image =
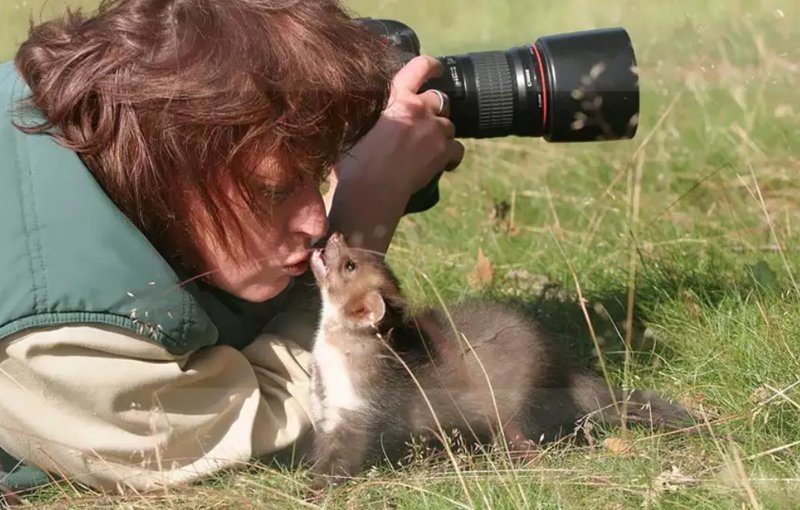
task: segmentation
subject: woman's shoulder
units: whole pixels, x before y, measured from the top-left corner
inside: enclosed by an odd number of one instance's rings
[[[82,322],[117,325],[154,338],[178,351],[216,342],[216,332],[212,323],[180,282],[176,273],[145,237],[109,199],[75,152],[58,144],[50,136],[26,134],[15,125],[20,120],[14,109],[25,93],[24,86],[13,80],[7,63],[0,66],[0,165],[0,293],[0,337],[31,327]]]

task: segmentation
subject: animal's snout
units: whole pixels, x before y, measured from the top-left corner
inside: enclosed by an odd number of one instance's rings
[[[335,232],[330,235],[330,236],[326,244],[326,248],[331,246],[332,245],[339,245],[343,243],[344,239],[343,235],[339,232]]]

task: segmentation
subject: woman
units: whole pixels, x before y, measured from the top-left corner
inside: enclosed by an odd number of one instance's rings
[[[0,67],[1,238],[0,315],[0,448],[29,466],[103,490],[148,490],[193,479],[295,446],[309,431],[307,362],[318,310],[313,290],[304,279],[311,244],[330,231],[339,230],[369,249],[385,251],[411,194],[442,170],[456,168],[464,156],[440,93],[417,93],[423,82],[441,71],[433,58],[417,57],[394,74],[386,48],[352,21],[334,0],[279,1],[275,0],[106,0],[91,18],[76,13],[34,27],[13,61]],[[319,187],[332,168],[336,183],[327,212]]]

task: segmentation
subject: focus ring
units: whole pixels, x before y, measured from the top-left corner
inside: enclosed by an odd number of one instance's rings
[[[495,51],[471,53],[474,67],[478,105],[478,127],[480,132],[491,130],[507,130],[512,126],[514,109],[513,81],[510,68],[504,53]]]

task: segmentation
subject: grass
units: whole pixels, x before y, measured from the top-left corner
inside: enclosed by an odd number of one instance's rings
[[[678,437],[632,432],[625,453],[602,442],[619,431],[597,432],[593,448],[554,448],[536,465],[511,470],[495,457],[459,454],[463,486],[449,462],[418,456],[412,464],[399,471],[375,470],[360,481],[331,492],[324,505],[333,508],[800,508],[800,282],[798,253],[800,141],[796,84],[800,67],[800,8],[790,2],[745,0],[676,0],[660,2],[565,0],[558,7],[515,0],[352,1],[358,14],[401,19],[416,29],[427,53],[440,54],[509,47],[549,33],[619,24],[630,31],[640,64],[642,103],[640,130],[635,140],[605,144],[561,145],[519,138],[466,142],[468,155],[458,171],[442,180],[442,202],[428,213],[405,219],[389,256],[415,302],[449,301],[473,294],[528,300],[551,329],[590,354],[595,339],[612,377],[619,382],[656,388],[708,417],[707,435]],[[158,500],[145,498],[123,501],[52,487],[34,496],[33,503],[41,506],[86,508],[96,506],[192,508],[249,507],[302,508],[303,475],[255,465],[247,472],[227,475]],[[42,2],[11,0],[0,5],[0,51],[8,58],[25,33],[27,14]],[[482,288],[468,285],[480,250],[492,264],[492,280]],[[56,12],[64,2],[49,1],[45,14]],[[631,336],[632,353],[626,357],[623,340]]]

